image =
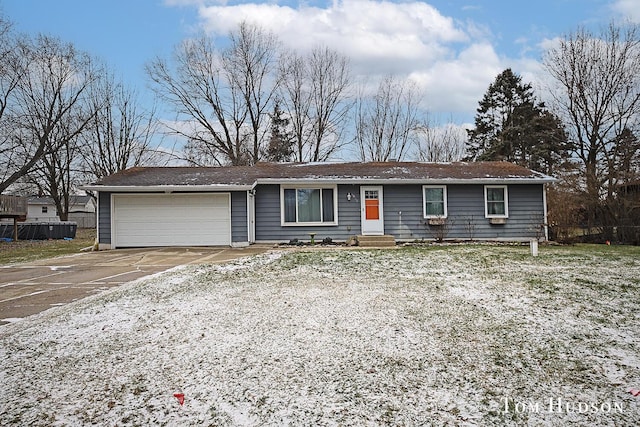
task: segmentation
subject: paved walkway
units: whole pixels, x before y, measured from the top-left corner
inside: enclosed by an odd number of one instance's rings
[[[172,248],[126,249],[85,253],[7,266],[0,266],[0,325],[40,312],[52,307],[65,304],[136,279],[173,268],[179,265],[226,262],[234,259],[264,252],[271,247],[254,245],[246,248]]]

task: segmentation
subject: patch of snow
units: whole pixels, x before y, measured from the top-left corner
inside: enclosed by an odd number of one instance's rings
[[[34,316],[0,328],[0,424],[34,425],[463,425],[639,425],[638,401],[627,389],[640,387],[640,325],[636,314],[640,309],[640,264],[630,255],[606,260],[583,252],[570,253],[544,248],[536,259],[528,256],[527,246],[450,246],[431,249],[276,251],[219,265],[179,267]],[[545,409],[549,399],[600,404],[613,401],[624,411],[555,412]],[[173,395],[178,392],[185,394],[184,406]]]
[[[383,174],[393,174],[397,173],[404,174],[410,174],[412,173],[410,169],[406,167],[395,166],[387,169],[383,171]]]
[[[51,271],[55,271],[67,269],[72,268],[72,266],[49,266],[49,268]]]

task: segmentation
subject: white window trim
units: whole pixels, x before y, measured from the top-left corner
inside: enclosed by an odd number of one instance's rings
[[[485,185],[484,188],[485,215],[486,218],[508,218],[509,216],[508,190],[508,185]],[[493,214],[489,214],[488,209],[488,204],[487,189],[500,188],[504,190],[504,196],[505,212],[503,215]]]
[[[448,206],[447,185],[422,185],[423,212],[423,216],[425,219],[438,218],[448,218],[448,211],[447,204]],[[427,215],[426,200],[426,195],[425,190],[429,188],[436,188],[443,189],[444,214],[445,215]]]
[[[305,184],[301,185],[280,185],[280,202],[281,222],[281,226],[286,227],[324,226],[334,226],[338,225],[338,192],[337,185],[322,185]],[[334,221],[330,222],[285,222],[284,191],[290,189],[296,190],[299,189],[333,189],[333,214]],[[296,207],[296,217],[298,215]],[[322,202],[321,204],[321,211],[322,209]],[[322,210],[321,215],[322,217]]]

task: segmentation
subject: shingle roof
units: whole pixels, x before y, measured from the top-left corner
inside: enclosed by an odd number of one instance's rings
[[[34,196],[28,198],[28,203],[34,205],[38,205],[42,204],[47,205],[54,205],[55,203],[51,197],[42,197]],[[69,201],[70,205],[75,205],[79,204],[84,205],[89,202],[92,196],[86,195],[69,195]]]
[[[503,162],[463,162],[441,163],[399,162],[374,162],[364,163],[352,162],[348,163],[261,163],[252,166],[202,167],[136,167],[109,176],[86,188],[129,186],[127,187],[165,186],[250,186],[260,182],[297,181],[337,181],[395,182],[474,181],[511,181],[548,182],[554,180],[551,177],[511,163]]]

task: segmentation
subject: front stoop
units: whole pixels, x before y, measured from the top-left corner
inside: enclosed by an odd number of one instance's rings
[[[369,236],[357,235],[357,242],[358,246],[363,247],[392,247],[396,246],[395,238],[391,235]]]

